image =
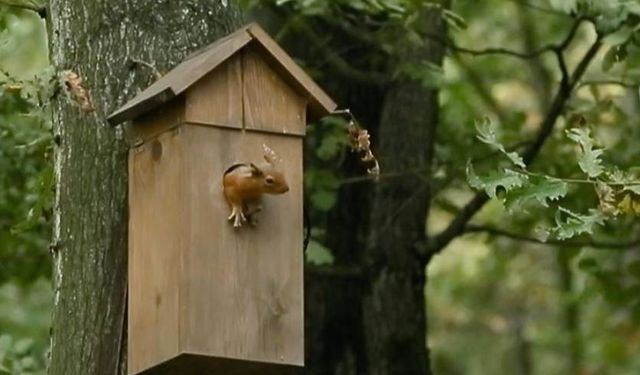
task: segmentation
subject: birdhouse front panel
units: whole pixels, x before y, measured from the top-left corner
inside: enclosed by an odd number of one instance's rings
[[[297,92],[271,67],[265,59],[264,54],[259,53],[258,47],[250,44],[242,51],[243,65],[243,103],[245,128],[255,130],[272,132],[280,134],[290,134],[305,135],[306,121],[307,100]]]
[[[186,186],[185,203],[188,213],[185,218],[186,247],[182,255],[180,334],[181,346],[184,351],[192,353],[212,353],[224,357],[298,365],[303,365],[303,316],[302,187],[302,145],[299,138],[287,137],[196,126],[185,126],[181,136],[189,147],[184,150],[184,165]],[[262,210],[256,225],[235,229],[227,220],[228,207],[224,199],[220,178],[228,167],[240,160],[260,161],[263,156],[262,147],[265,143],[279,154],[290,188],[285,196],[264,196]]]

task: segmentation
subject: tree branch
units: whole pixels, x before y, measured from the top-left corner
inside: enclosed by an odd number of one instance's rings
[[[313,29],[303,22],[298,22],[295,26],[315,45],[324,56],[327,62],[341,75],[355,81],[369,85],[382,86],[386,85],[389,81],[388,77],[383,74],[375,72],[364,72],[354,67],[329,47],[325,43],[322,39]]]
[[[467,225],[465,229],[465,233],[486,233],[491,236],[495,236],[508,238],[519,241],[532,243],[549,246],[578,247],[590,247],[598,249],[628,249],[634,247],[640,246],[640,238],[627,242],[611,242],[590,240],[582,241],[568,241],[549,239],[545,241],[540,239],[533,238],[522,234],[514,233],[504,230],[487,226],[471,225]]]
[[[454,43],[451,39],[443,39],[436,35],[428,34],[426,36],[435,41],[442,44],[450,50],[456,52],[474,56],[493,55],[501,55],[524,59],[529,59],[534,58],[549,52],[564,51],[572,42],[582,22],[586,21],[590,21],[590,19],[586,17],[578,17],[575,21],[565,38],[560,43],[547,45],[530,52],[523,52],[497,47],[493,47],[477,50],[459,46]]]
[[[8,0],[0,0],[0,5],[3,5],[15,8],[32,11],[37,13],[41,18],[46,18],[46,7],[44,6],[39,6],[31,4],[19,3]]]
[[[574,71],[570,78],[568,83],[561,85],[558,89],[550,109],[542,123],[537,136],[534,141],[523,154],[523,159],[526,165],[531,164],[538,154],[546,141],[552,133],[555,124],[563,112],[564,108],[572,93],[574,88],[601,47],[601,40],[599,35],[597,39],[586,53]],[[428,257],[439,252],[443,249],[455,238],[465,232],[466,225],[480,209],[489,201],[489,197],[483,192],[479,192],[462,208],[460,212],[442,232],[433,237],[427,247],[429,254],[424,255]]]

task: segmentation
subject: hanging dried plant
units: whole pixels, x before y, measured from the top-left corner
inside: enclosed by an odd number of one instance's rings
[[[76,73],[70,70],[62,71],[61,77],[65,85],[66,91],[73,102],[84,112],[90,112],[94,111],[94,107],[92,101],[89,91],[84,86],[82,77]]]

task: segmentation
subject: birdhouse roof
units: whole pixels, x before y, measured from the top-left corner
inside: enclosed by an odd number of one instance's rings
[[[156,108],[160,105],[183,93],[195,83],[216,68],[254,40],[265,59],[284,80],[301,95],[308,99],[308,106],[309,116],[312,120],[330,114],[337,106],[333,101],[293,60],[258,24],[252,23],[194,53],[181,63],[108,117],[107,121],[113,125],[135,118]]]

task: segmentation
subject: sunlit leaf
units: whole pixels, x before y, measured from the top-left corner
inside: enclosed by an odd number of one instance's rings
[[[528,177],[524,174],[507,169],[500,171],[493,171],[486,175],[482,176],[477,176],[471,163],[467,163],[467,181],[472,188],[479,190],[484,190],[489,197],[495,198],[498,190],[502,189],[507,192],[515,188],[522,187],[527,181]]]
[[[310,240],[308,247],[305,254],[306,260],[308,263],[313,264],[318,266],[325,265],[330,265],[334,263],[334,257],[330,250],[318,242],[314,240]]]
[[[498,126],[488,118],[486,118],[481,121],[476,121],[475,125],[478,133],[478,139],[484,143],[489,145],[498,150],[502,153],[515,165],[522,168],[526,167],[523,160],[517,152],[508,152],[498,139]]]
[[[590,135],[590,129],[583,127],[578,128],[574,128],[567,130],[567,134],[570,139],[579,144],[581,151],[578,158],[578,163],[582,171],[592,178],[599,177],[604,171],[600,157],[603,152],[601,149],[594,149],[594,142]]]
[[[600,211],[594,209],[590,209],[588,214],[579,214],[562,207],[560,207],[556,214],[555,220],[556,226],[549,231],[552,236],[561,240],[569,239],[582,234],[592,234],[597,226],[602,226],[604,223],[604,217]]]
[[[530,202],[536,202],[544,207],[548,207],[548,201],[554,201],[564,197],[568,191],[568,184],[561,180],[549,178],[538,178],[534,179],[529,179],[529,183],[522,187],[511,191],[506,196],[505,205],[511,209],[525,205]]]

